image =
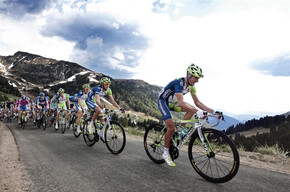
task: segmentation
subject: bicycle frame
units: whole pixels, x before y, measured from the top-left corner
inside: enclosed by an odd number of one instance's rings
[[[216,129],[215,126],[219,124],[220,120],[217,116],[213,115],[207,115],[206,118],[202,119],[183,120],[179,120],[174,123],[181,125],[180,124],[184,123],[191,124],[191,127],[190,127],[188,132],[180,142],[177,146],[175,142],[172,138],[172,140],[177,149],[180,150],[183,146],[193,134],[197,131],[198,133],[199,138],[207,154],[209,155],[209,148],[211,152],[212,150],[212,149],[209,142],[208,142],[207,138],[203,136],[201,129],[204,127],[205,128],[211,128]],[[214,117],[218,119],[217,123],[213,125],[211,125],[207,122],[208,118],[209,117]],[[162,133],[166,127],[167,126],[164,126],[161,132]],[[160,140],[164,138],[159,138],[160,134],[158,137],[159,142]],[[164,134],[161,136],[163,137],[166,135]],[[182,127],[184,128],[183,125]]]

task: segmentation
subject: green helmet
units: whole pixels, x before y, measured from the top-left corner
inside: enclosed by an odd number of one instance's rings
[[[62,88],[59,88],[58,93],[61,94],[59,93],[64,93],[66,91]]]
[[[82,85],[82,87],[83,89],[88,88],[90,88],[90,85],[89,84],[86,84]]]
[[[105,83],[111,83],[111,82],[110,78],[106,77],[104,77],[99,81],[104,84]]]
[[[195,64],[191,64],[187,69],[187,73],[188,72],[192,75],[198,78],[204,77],[203,72],[202,74],[202,69],[196,65]]]

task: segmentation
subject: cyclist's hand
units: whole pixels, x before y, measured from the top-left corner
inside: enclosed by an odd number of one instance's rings
[[[83,107],[82,109],[83,111],[87,111],[89,109],[87,107]]]
[[[205,117],[205,115],[204,111],[200,110],[198,110],[195,115],[196,115],[197,118],[201,119]]]
[[[221,119],[224,120],[224,117],[222,112],[218,111],[214,111],[213,115],[219,116],[218,117],[219,119],[223,118]]]
[[[102,114],[104,114],[108,112],[109,110],[105,108],[104,107],[101,111]]]
[[[121,113],[125,113],[125,109],[124,108],[120,108],[119,110]]]

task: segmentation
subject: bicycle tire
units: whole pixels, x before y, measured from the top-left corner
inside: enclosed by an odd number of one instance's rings
[[[59,122],[60,126],[60,127],[62,134],[64,134],[66,129],[66,119],[65,121],[64,117],[61,117],[60,121],[59,119],[60,124]],[[64,120],[64,124],[63,122]]]
[[[106,126],[104,134],[105,140],[106,145],[109,151],[114,154],[118,154],[122,152],[124,150],[126,143],[126,136],[124,128],[116,121],[110,121],[111,127],[111,128],[108,126]],[[122,144],[119,147],[118,143]],[[114,146],[117,146],[117,148],[114,148]],[[118,129],[120,130],[117,130]]]
[[[42,117],[42,123],[41,124],[43,128],[43,130],[46,130],[47,124],[47,119],[45,115]]]
[[[144,136],[144,148],[147,155],[152,161],[158,164],[164,163],[165,161],[162,157],[163,152],[164,150],[162,144],[163,142],[164,144],[164,138],[166,131],[166,129],[162,132],[164,126],[163,126],[159,124],[151,124],[146,130]],[[157,137],[161,134],[161,139],[160,141]]]
[[[207,143],[207,148],[211,147],[213,153],[207,154],[200,140],[197,132],[192,136],[190,142],[188,146],[188,151],[189,159],[195,171],[202,177],[208,181],[215,183],[221,183],[226,182],[230,180],[237,174],[239,167],[239,156],[238,151],[235,145],[231,139],[227,135],[220,131],[215,129],[207,128],[203,128],[202,133]]]
[[[91,135],[87,133],[87,127],[90,122],[91,121],[85,121],[83,125],[83,137],[86,144],[91,147],[96,143],[96,139],[95,141],[94,136],[95,138],[94,134],[91,134]],[[93,138],[90,138],[91,137]]]
[[[81,133],[78,133],[77,131],[77,127],[76,123],[77,122],[73,123],[73,133],[76,138],[78,138],[79,137]]]

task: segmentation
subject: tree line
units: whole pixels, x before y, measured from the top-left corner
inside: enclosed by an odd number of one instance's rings
[[[239,146],[243,146],[247,151],[254,151],[257,147],[266,146],[270,147],[278,144],[279,148],[285,151],[290,152],[290,115],[287,116],[283,115],[277,115],[273,117],[266,116],[258,120],[254,119],[246,122],[245,124],[237,124],[239,125],[229,127],[226,131],[226,134],[235,134],[234,138],[231,138],[234,140],[235,144]],[[250,137],[246,137],[240,134],[240,132],[250,130],[258,127],[269,128],[271,132],[267,133],[261,133],[261,134],[257,132],[257,134]]]

